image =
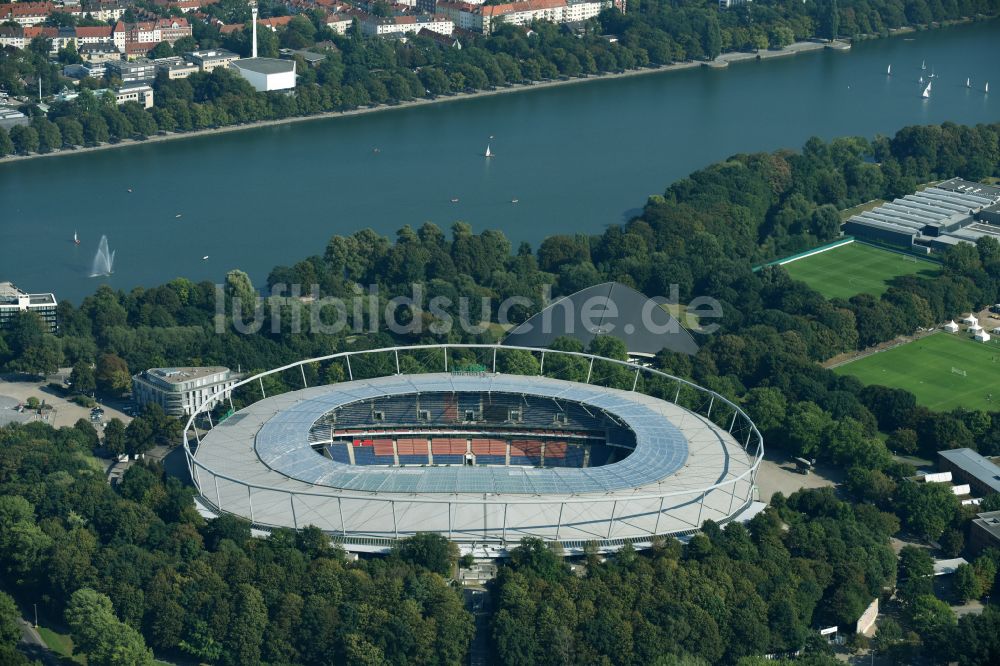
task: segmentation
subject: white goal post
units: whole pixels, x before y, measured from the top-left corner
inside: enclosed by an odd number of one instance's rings
[[[952,373],[958,375],[965,377],[967,376],[967,372],[965,370],[954,367],[952,367],[951,370]]]

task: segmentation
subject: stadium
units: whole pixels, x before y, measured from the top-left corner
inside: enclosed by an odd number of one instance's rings
[[[229,392],[206,401],[187,423],[183,445],[200,506],[210,514],[230,513],[250,521],[255,529],[318,527],[351,552],[383,552],[399,539],[421,532],[437,532],[458,543],[464,552],[499,557],[526,535],[560,543],[568,553],[580,552],[589,541],[603,551],[615,551],[627,542],[643,548],[658,535],[690,535],[708,518],[720,523],[746,516],[754,501],[755,479],[763,454],[762,436],[747,415],[727,398],[692,383],[637,364],[580,353],[507,346],[443,344],[346,352],[301,361],[244,379]],[[344,381],[310,387],[306,377],[336,365]],[[299,388],[271,396],[267,390],[275,378]]]

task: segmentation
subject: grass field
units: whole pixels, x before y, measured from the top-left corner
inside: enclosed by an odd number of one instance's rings
[[[69,663],[74,663],[85,664],[87,660],[81,655],[73,656],[73,642],[69,635],[58,633],[46,627],[40,626],[37,630],[42,639],[51,650],[62,657],[64,662]]]
[[[811,287],[828,298],[848,298],[860,293],[867,293],[877,296],[887,290],[889,281],[896,276],[918,273],[929,276],[937,275],[937,265],[931,262],[855,242],[783,265],[793,279],[804,281]]]
[[[865,384],[875,384],[908,390],[916,396],[918,403],[934,410],[944,411],[960,406],[973,409],[997,410],[1000,405],[1000,342],[979,343],[969,339],[963,331],[958,334],[938,333],[889,350],[871,355],[835,368],[838,374],[855,376]],[[966,377],[952,372],[952,368],[966,371]],[[989,394],[995,394],[991,401]]]

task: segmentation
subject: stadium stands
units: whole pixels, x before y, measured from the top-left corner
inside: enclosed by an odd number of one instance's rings
[[[397,451],[400,464],[416,464],[423,465],[429,463],[428,448],[428,442],[426,438],[401,438],[397,440]]]
[[[337,462],[348,464],[351,462],[347,443],[340,442],[336,442],[331,444],[327,445],[326,449],[331,459]]]
[[[375,456],[376,464],[383,464],[390,465],[395,464],[395,453],[392,439],[375,439],[373,442],[373,452]]]
[[[598,408],[556,398],[497,392],[481,393],[428,392],[372,398],[342,405],[316,422],[310,431],[309,440],[318,447],[325,447],[330,457],[339,462],[349,462],[349,449],[354,451],[354,465],[467,465],[467,438],[471,438],[471,451],[475,465],[566,467],[597,467],[622,458],[635,446],[635,433]]]
[[[510,446],[510,465],[530,465],[537,466],[541,464],[541,443],[536,440],[512,440]]]
[[[466,438],[435,437],[431,441],[431,447],[434,464],[464,464],[467,445]]]
[[[507,444],[505,440],[493,439],[471,439],[471,449],[475,457],[476,464],[495,465],[505,465],[507,454]]]

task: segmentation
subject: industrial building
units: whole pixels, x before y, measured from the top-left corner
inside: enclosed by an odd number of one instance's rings
[[[0,282],[0,328],[5,328],[14,317],[20,312],[34,312],[43,320],[52,333],[57,329],[56,300],[53,293],[29,294],[16,287],[13,283],[9,282]]]
[[[167,414],[177,416],[192,414],[217,392],[225,390],[214,403],[229,396],[229,391],[242,376],[225,367],[206,367],[153,368],[133,376],[133,399],[140,407],[152,403],[160,405]]]
[[[946,249],[960,242],[975,243],[981,236],[1000,237],[1000,205],[1000,188],[954,178],[853,216],[843,226],[844,233],[862,240],[909,249],[914,248],[924,252]]]
[[[954,477],[970,485],[972,492],[981,497],[1000,492],[1000,467],[988,459],[969,448],[959,448],[938,452],[940,470],[951,472]]]

